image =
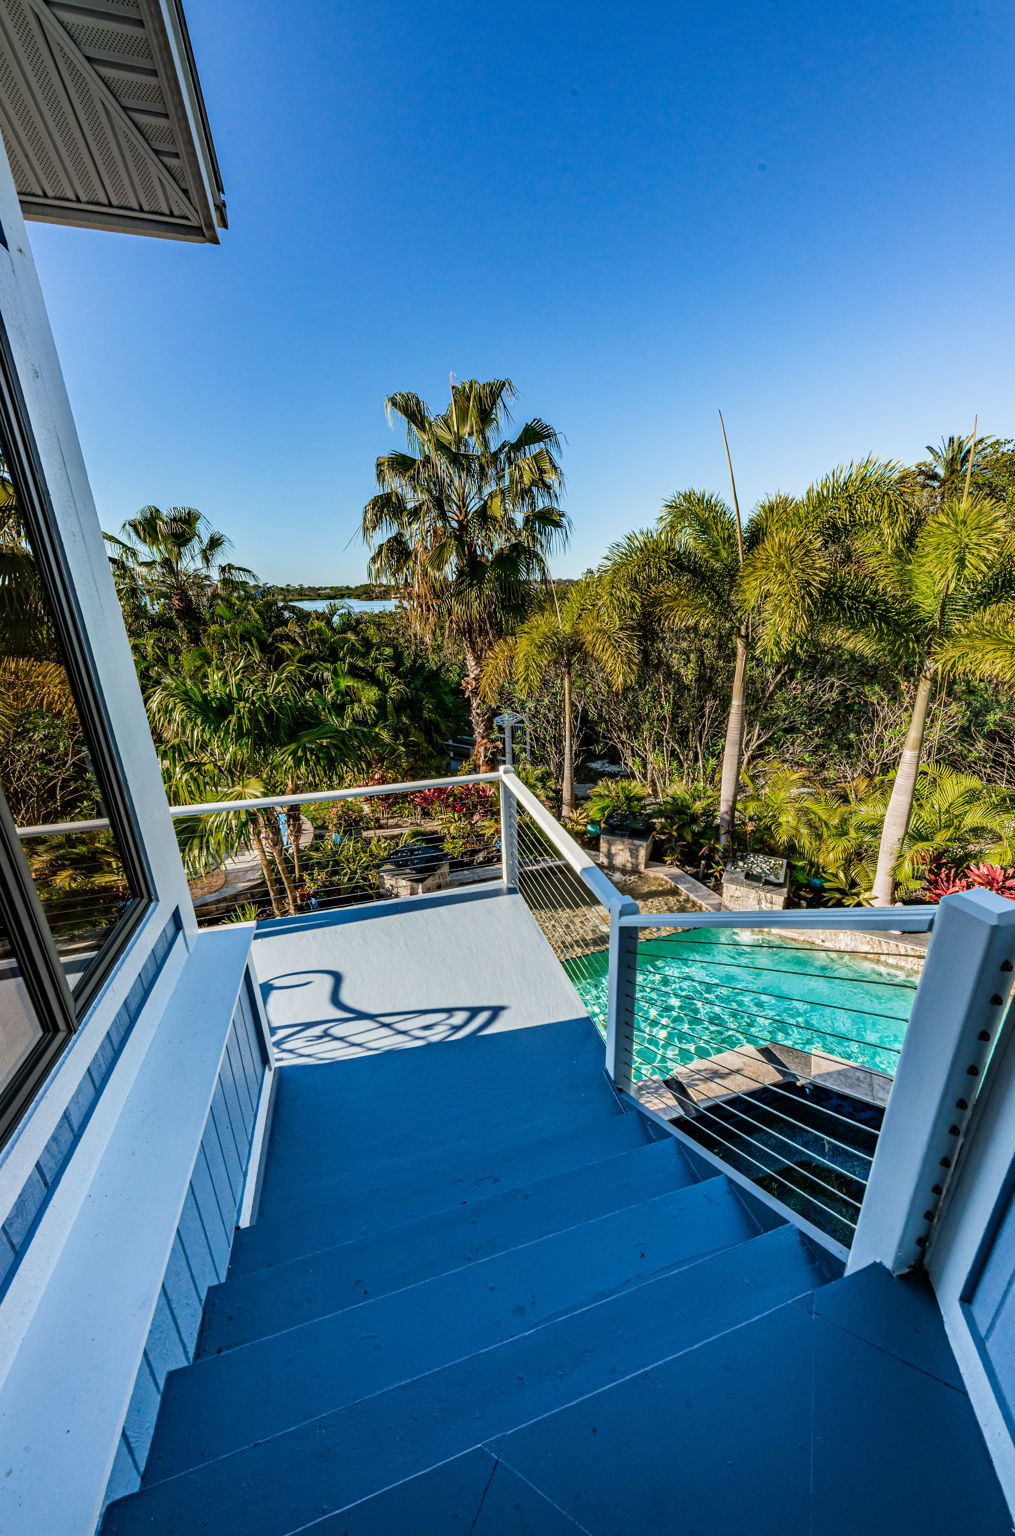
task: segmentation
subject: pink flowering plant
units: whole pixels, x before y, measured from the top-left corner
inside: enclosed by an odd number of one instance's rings
[[[1015,900],[1015,869],[996,864],[981,862],[964,867],[951,863],[939,856],[928,861],[921,895],[933,902],[938,902],[945,896],[959,892],[978,888],[988,890],[1011,900]]]

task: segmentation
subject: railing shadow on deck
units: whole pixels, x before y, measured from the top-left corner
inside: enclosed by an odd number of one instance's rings
[[[360,1009],[342,997],[343,974],[333,970],[300,970],[263,983],[262,991],[278,1065],[334,1061],[428,1044],[457,1040],[491,1031],[506,1011],[506,1005],[454,1005],[376,1012]],[[293,993],[322,985],[326,987],[326,1004],[310,1004],[317,1017],[291,1021]],[[283,1001],[277,994],[289,994],[282,1018],[273,1018]]]

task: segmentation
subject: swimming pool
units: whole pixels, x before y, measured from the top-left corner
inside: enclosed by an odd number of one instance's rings
[[[664,1077],[681,1064],[737,1048],[777,1043],[803,1050],[817,1050],[893,1076],[915,993],[916,979],[886,964],[863,961],[852,955],[775,937],[770,931],[697,928],[643,941],[639,947],[634,1078]],[[604,951],[565,960],[565,968],[592,1017],[602,1022],[606,1015],[608,956]]]

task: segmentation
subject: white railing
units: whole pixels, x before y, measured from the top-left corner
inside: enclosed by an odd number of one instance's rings
[[[606,1037],[607,1069],[617,1087],[660,1109],[674,1132],[762,1191],[854,1267],[877,1261],[900,1273],[925,1258],[962,1154],[981,1084],[1011,999],[1015,969],[1015,904],[981,890],[948,897],[937,906],[718,912],[643,911],[632,897],[624,895],[511,772],[502,769],[502,802],[518,823],[518,853],[506,867],[505,881],[523,894]],[[863,1006],[809,996],[808,971],[835,986],[863,988]],[[676,939],[676,966],[690,981],[666,978],[666,938]],[[695,953],[694,943],[721,935],[740,940],[731,955],[714,942]],[[924,957],[905,937],[931,933]],[[662,981],[652,970],[662,960]]]
[[[206,821],[217,830],[206,863],[232,870],[236,880],[224,895],[196,884],[196,906],[202,923],[290,915],[482,880],[522,896],[606,1040],[606,1069],[619,1091],[633,1094],[701,1153],[759,1191],[856,1266],[877,1260],[898,1273],[925,1258],[960,1161],[976,1104],[1010,1002],[1015,971],[1015,904],[980,890],[946,897],[938,907],[847,908],[747,912],[643,910],[560,825],[509,767],[490,773],[172,807],[170,814],[188,837]],[[343,831],[308,825],[302,808],[323,807],[319,823],[347,801],[353,804]],[[18,828],[23,839],[103,828],[104,821]],[[932,930],[924,959],[904,941]],[[447,808],[475,789],[483,791],[463,813]]]
[[[333,803],[400,795],[441,788],[455,788],[483,783],[498,783],[501,776],[495,772],[412,781],[361,786],[334,790],[303,792],[245,799],[228,800],[170,807],[170,816],[174,819],[200,815],[231,813],[254,810],[303,806],[321,803]]]
[[[199,922],[205,927],[226,921],[277,919],[426,891],[442,886],[498,879],[503,859],[497,772],[200,803],[169,808],[178,826]],[[478,789],[484,794],[461,813],[452,809]],[[302,814],[306,808],[321,812],[312,826]],[[335,818],[344,806],[350,815]]]

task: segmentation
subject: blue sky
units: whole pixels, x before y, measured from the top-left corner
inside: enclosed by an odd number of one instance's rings
[[[356,523],[373,485],[373,459],[395,443],[382,411],[386,393],[411,388],[440,406],[449,376],[512,376],[521,391],[516,414],[541,414],[565,434],[566,501],[576,532],[558,573],[578,573],[626,530],[652,521],[664,496],[686,485],[727,488],[716,407],[726,414],[743,505],[776,488],[792,492],[837,463],[872,452],[912,461],[942,435],[970,427],[1015,437],[1013,262],[1015,199],[1012,11],[1008,5],[885,0],[611,4],[565,0],[489,8],[454,0],[189,0],[187,11],[226,186],[231,226],[218,248],[32,225],[31,234],[103,524],[111,530],[143,503],[198,505],[235,543],[236,557],[270,580],[362,580],[366,561]]]

